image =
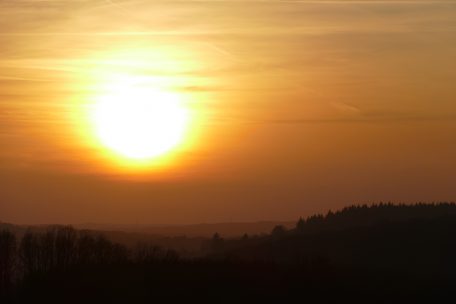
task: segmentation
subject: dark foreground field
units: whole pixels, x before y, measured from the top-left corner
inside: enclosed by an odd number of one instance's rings
[[[273,301],[279,303],[299,302],[398,303],[439,303],[453,300],[456,287],[456,204],[400,206],[384,204],[373,206],[356,206],[323,216],[317,215],[297,222],[296,228],[289,230],[277,225],[269,235],[240,237],[227,240],[217,234],[204,242],[200,251],[191,255],[144,243],[129,247],[115,243],[93,232],[75,230],[70,227],[51,227],[45,232],[28,232],[19,238],[7,231],[0,233],[0,263],[1,303],[13,302],[98,303],[187,302],[233,303]]]

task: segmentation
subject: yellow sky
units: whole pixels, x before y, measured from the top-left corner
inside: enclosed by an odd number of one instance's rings
[[[226,0],[210,1],[20,1],[0,1],[0,205],[0,220],[27,223],[71,222],[174,223],[289,219],[357,202],[400,201],[404,202],[455,200],[456,139],[456,3],[452,1],[230,1]],[[87,123],[86,110],[103,85],[126,75],[140,78],[154,86],[180,95],[193,116],[192,128],[184,143],[175,148],[162,167],[153,166],[137,172],[118,160],[113,161],[94,138]]]

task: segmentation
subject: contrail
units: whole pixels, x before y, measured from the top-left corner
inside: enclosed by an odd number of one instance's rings
[[[208,47],[223,55],[228,56],[234,59],[236,59],[236,57],[230,52],[223,48],[218,46],[215,44],[208,42],[206,43],[205,43]]]
[[[108,5],[118,8],[121,12],[127,14],[131,14],[129,15],[133,14],[133,12],[127,9],[122,5],[115,2],[111,0],[105,0],[106,3],[108,3]]]

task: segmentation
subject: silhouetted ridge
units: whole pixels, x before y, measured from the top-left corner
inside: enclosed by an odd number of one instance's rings
[[[231,259],[249,261],[268,261],[278,263],[315,265],[331,264],[368,269],[393,269],[415,273],[419,272],[456,273],[456,242],[453,237],[456,233],[456,204],[448,203],[404,205],[388,204],[351,206],[335,212],[329,212],[325,215],[316,215],[303,219],[299,219],[294,229],[287,230],[282,226],[276,226],[269,235],[232,240],[227,239],[221,244],[219,235],[217,250],[213,250],[210,256],[215,259]]]
[[[175,251],[160,247],[153,243],[141,243],[129,247],[114,242],[92,231],[83,231],[65,226],[56,226],[15,234],[8,230],[0,231],[0,302],[28,303],[45,301],[49,303],[115,303],[150,303],[159,300],[187,302],[197,298],[199,302],[254,303],[261,301],[289,302],[293,297],[305,295],[307,302],[345,302],[348,298],[350,303],[417,303],[421,301],[435,303],[452,294],[456,275],[456,205],[452,203],[401,205],[386,204],[352,206],[324,215],[315,215],[298,221],[295,228],[288,230],[279,224],[267,235],[244,235],[239,238],[225,238],[218,232],[205,241],[198,255],[182,255]]]
[[[369,205],[353,205],[334,212],[330,211],[325,215],[319,214],[311,216],[305,219],[300,219],[297,223],[295,231],[299,233],[314,232],[319,230],[334,229],[341,229],[359,226],[368,226],[384,222],[402,222],[421,219],[423,220],[430,219],[436,219],[444,217],[452,217],[456,216],[456,204],[452,202],[450,203],[443,202],[441,203],[431,204],[419,203],[411,205],[400,204],[384,203]]]

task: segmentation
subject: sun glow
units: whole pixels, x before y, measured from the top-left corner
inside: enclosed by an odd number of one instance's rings
[[[184,107],[180,96],[176,93],[168,92],[143,84],[135,82],[133,78],[125,78],[110,84],[105,93],[97,97],[91,111],[91,118],[95,133],[102,145],[108,148],[116,154],[123,157],[134,160],[147,160],[159,157],[169,152],[183,141],[188,126],[189,118],[188,110]]]
[[[82,62],[88,67],[80,72],[69,83],[68,89],[76,93],[67,102],[67,113],[77,139],[65,144],[77,149],[78,156],[90,166],[103,172],[136,176],[151,175],[163,177],[169,174],[173,176],[193,160],[188,152],[204,148],[202,137],[205,133],[208,111],[204,103],[209,94],[191,89],[208,85],[205,79],[193,76],[189,72],[200,68],[204,63],[192,48],[177,48],[173,45],[168,47],[164,44],[160,46],[136,45],[115,51],[111,50],[90,54]]]

